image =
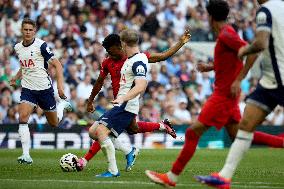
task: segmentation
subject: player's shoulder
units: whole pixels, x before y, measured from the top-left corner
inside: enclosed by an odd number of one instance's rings
[[[14,50],[17,51],[22,47],[23,47],[22,43],[23,41],[20,42],[15,44],[14,46]]]
[[[133,58],[134,63],[135,62],[138,61],[142,61],[144,63],[148,63],[148,58],[146,54],[144,53],[140,53],[136,54]]]
[[[112,59],[109,57],[105,57],[107,58],[104,58],[101,64],[102,66],[106,66],[112,62]]]
[[[38,38],[35,38],[35,42],[34,43],[35,45],[40,47],[44,44],[45,44],[47,43],[43,40]]]

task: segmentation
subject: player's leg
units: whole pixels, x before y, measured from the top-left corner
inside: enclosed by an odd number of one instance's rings
[[[99,177],[116,177],[120,175],[120,174],[117,167],[115,155],[115,149],[113,144],[109,136],[110,132],[110,131],[105,125],[98,123],[100,122],[96,122],[90,127],[89,131],[89,135],[92,139],[96,140],[100,143],[102,151],[103,151],[107,158],[108,164],[108,171],[102,174],[96,176]]]
[[[186,165],[190,160],[193,156],[197,147],[198,142],[200,137],[204,132],[208,130],[209,127],[205,126],[205,125],[198,121],[196,121],[192,126],[192,127],[187,129],[185,135],[185,142],[183,147],[178,157],[174,163],[170,171],[164,174],[162,174],[152,171],[147,170],[145,173],[151,180],[157,183],[161,184],[165,186],[175,186],[178,179],[178,177],[184,169]]]
[[[235,140],[232,145],[226,160],[225,164],[222,169],[219,173],[213,173],[209,176],[196,176],[195,178],[200,182],[218,188],[230,188],[231,183],[231,179],[235,171],[238,164],[244,155],[248,150],[250,146],[253,139],[253,132],[256,126],[262,122],[265,118],[267,114],[267,111],[265,111],[253,104],[248,103],[245,108],[244,115],[238,127],[239,127]]]
[[[31,142],[30,133],[28,125],[28,120],[30,116],[33,111],[35,106],[33,104],[25,103],[21,103],[19,106],[19,128],[18,133],[19,131],[20,139],[22,144],[23,154],[18,158],[18,162],[21,163],[31,164],[33,161],[29,153]]]
[[[37,105],[37,102],[32,90],[27,89],[22,87],[21,98],[20,96],[21,102],[19,106],[19,130],[18,130],[20,138],[22,144],[23,154],[19,157],[18,158],[18,162],[21,163],[31,164],[33,161],[31,157],[30,156],[29,152],[31,144],[30,131],[29,132],[28,121],[30,116],[34,109]]]
[[[136,123],[136,122],[131,124],[127,131],[129,134],[133,134],[149,132],[157,131],[158,130],[163,131],[167,133],[173,137],[174,138],[176,138],[176,134],[175,131],[172,126],[169,120],[170,119],[164,119],[164,120],[158,123],[154,122],[144,122],[140,121]]]
[[[258,144],[265,145],[276,148],[283,148],[284,146],[284,139],[281,137],[273,135],[258,131],[255,131],[253,135],[253,138],[252,143],[254,144]],[[225,126],[226,129],[229,135],[232,140],[232,142],[235,138],[237,134],[239,125],[238,123],[233,123]]]
[[[77,169],[78,171],[82,171],[87,165],[88,161],[89,161],[101,150],[101,146],[99,142],[95,140],[92,144],[88,151],[84,156],[84,157],[79,158],[77,161]]]
[[[56,101],[54,96],[54,92],[52,88],[51,88],[44,90],[40,91],[40,93],[37,97],[38,104],[44,111],[49,125],[53,127],[57,127],[59,123],[62,119],[63,118],[64,110],[69,111],[73,110],[72,109],[71,105],[68,101],[64,100],[60,100],[58,104],[56,106]]]

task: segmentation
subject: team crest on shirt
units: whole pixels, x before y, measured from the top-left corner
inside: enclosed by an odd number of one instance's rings
[[[145,71],[146,72],[144,67],[141,65],[139,65],[136,69],[137,74],[140,75],[145,75]]]
[[[257,24],[266,24],[267,22],[267,15],[263,12],[259,12],[256,19]]]

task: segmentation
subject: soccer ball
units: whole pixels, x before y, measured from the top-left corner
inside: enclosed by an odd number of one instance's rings
[[[64,154],[60,159],[60,166],[64,172],[72,172],[77,171],[77,166],[76,166],[78,158],[77,156],[71,153],[66,153],[68,154]]]

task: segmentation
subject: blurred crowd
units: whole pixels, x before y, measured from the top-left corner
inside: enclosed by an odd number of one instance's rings
[[[141,34],[141,41],[140,46],[142,51],[161,52],[175,44],[183,33],[186,27],[190,26],[192,37],[191,41],[214,41],[214,35],[210,30],[206,10],[206,0],[67,0],[2,0],[0,4],[0,123],[17,123],[17,112],[21,89],[20,84],[15,88],[9,87],[9,81],[16,73],[20,66],[12,47],[21,40],[21,22],[23,18],[29,17],[37,22],[37,37],[46,41],[62,64],[64,69],[65,85],[65,92],[75,111],[66,114],[62,127],[70,127],[74,124],[85,124],[97,118],[112,106],[109,101],[113,98],[110,77],[106,79],[104,87],[96,99],[96,112],[92,114],[86,112],[86,100],[89,96],[100,70],[100,64],[107,54],[101,45],[102,40],[110,33],[118,33],[126,27],[137,29]],[[138,120],[157,122],[164,118],[170,118],[174,124],[191,124],[196,118],[203,104],[212,91],[214,79],[214,73],[198,73],[195,68],[197,63],[213,61],[212,56],[205,59],[199,59],[190,47],[190,41],[187,46],[181,49],[177,54],[163,62],[153,64],[149,77],[149,84],[141,103],[141,109]],[[231,7],[229,21],[239,33],[240,37],[249,42],[254,38],[255,24],[254,19],[257,6],[256,0],[228,0]],[[241,108],[244,108],[244,99],[256,86],[257,78],[249,77],[243,81],[242,86]],[[283,108],[277,107],[264,124],[277,125],[284,125],[284,117]],[[44,124],[46,120],[42,110],[38,107],[28,122]],[[55,68],[50,67],[49,72],[56,92]]]

